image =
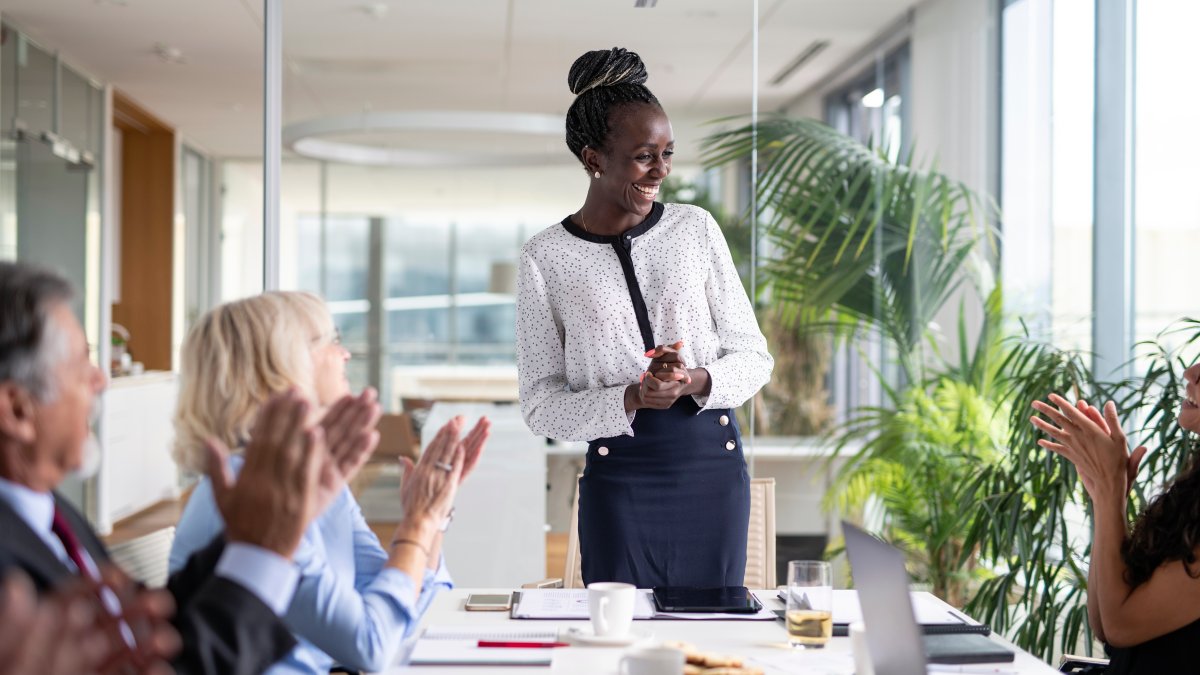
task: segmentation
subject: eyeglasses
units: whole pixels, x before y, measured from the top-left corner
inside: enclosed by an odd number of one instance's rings
[[[342,345],[342,336],[340,332],[340,329],[335,326],[331,334],[324,334],[313,339],[313,343],[317,345],[329,344],[336,345]]]

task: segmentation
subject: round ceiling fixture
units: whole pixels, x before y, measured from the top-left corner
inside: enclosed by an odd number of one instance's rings
[[[528,113],[450,111],[403,111],[399,112],[370,112],[316,119],[289,124],[282,130],[283,144],[298,154],[313,159],[353,164],[410,167],[530,166],[561,163],[571,157],[559,147],[552,154],[546,151],[546,141],[553,137],[562,139],[564,135],[564,119],[558,116]],[[448,132],[463,135],[463,145],[470,145],[468,150],[431,150],[388,147],[328,139],[329,136],[377,135],[389,132]],[[471,142],[470,134],[498,134],[531,137],[532,152],[490,151],[486,142]]]

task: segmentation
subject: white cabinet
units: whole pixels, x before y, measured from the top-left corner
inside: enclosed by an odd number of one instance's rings
[[[113,379],[102,400],[102,412],[99,431],[102,451],[100,470],[96,477],[96,503],[95,525],[101,533],[110,533],[114,521],[133,514],[161,500],[179,497],[178,471],[170,453],[174,433],[172,422],[177,396],[177,384],[175,374],[167,372],[152,372],[141,375]]]

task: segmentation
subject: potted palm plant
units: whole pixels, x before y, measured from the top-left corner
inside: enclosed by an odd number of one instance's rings
[[[710,166],[744,160],[756,146],[764,161],[757,194],[769,251],[761,262],[769,304],[797,330],[848,339],[861,335],[881,344],[890,369],[876,362],[883,402],[848,412],[848,420],[825,436],[837,452],[851,454],[825,501],[869,522],[875,532],[907,552],[913,578],[1012,637],[1021,646],[1048,659],[1058,649],[1092,648],[1086,620],[1086,535],[1086,501],[1070,464],[1036,446],[1036,431],[1027,423],[1030,402],[1054,390],[1098,400],[1115,397],[1132,422],[1141,416],[1144,433],[1155,433],[1167,449],[1144,469],[1154,483],[1176,472],[1187,450],[1173,424],[1172,381],[1177,353],[1160,347],[1137,382],[1097,383],[1085,366],[1084,355],[1058,350],[1003,316],[1002,292],[993,272],[998,212],[991,201],[938,172],[914,166],[911,156],[893,161],[883,149],[868,147],[814,120],[778,117],[711,135],[705,154]],[[967,302],[979,303],[981,320],[970,326],[962,310]],[[943,331],[937,320],[957,313],[952,331]]]

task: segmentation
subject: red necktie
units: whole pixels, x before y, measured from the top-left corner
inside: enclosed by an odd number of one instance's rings
[[[82,548],[75,534],[61,511],[56,504],[52,522],[52,531],[61,541],[68,556],[78,569],[80,575],[89,578],[94,578],[91,570],[85,562]]]

